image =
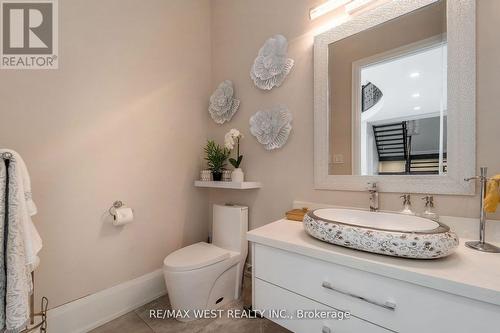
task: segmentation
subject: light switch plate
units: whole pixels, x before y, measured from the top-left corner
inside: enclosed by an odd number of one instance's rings
[[[334,154],[333,157],[333,163],[336,164],[344,164],[344,155],[342,154]]]

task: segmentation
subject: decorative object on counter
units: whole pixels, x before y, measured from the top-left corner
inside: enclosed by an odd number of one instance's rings
[[[212,171],[210,170],[202,170],[200,173],[200,180],[203,181],[212,181]]]
[[[222,181],[227,182],[228,182],[232,181],[231,177],[232,171],[230,170],[223,170],[222,175]]]
[[[480,214],[479,237],[479,241],[472,241],[464,243],[466,246],[475,250],[492,253],[500,253],[500,248],[492,244],[486,243],[486,216],[485,201],[488,199],[486,191],[488,182],[495,179],[487,178],[487,167],[480,167],[480,176],[477,176],[464,179],[465,181],[478,180],[480,181]]]
[[[240,139],[244,138],[239,130],[235,129],[231,129],[225,136],[225,147],[230,150],[232,150],[236,147],[236,159],[230,157],[229,161],[234,168],[231,174],[231,180],[234,182],[244,182],[244,174],[240,166],[244,155],[240,155]]]
[[[302,222],[304,218],[305,214],[309,211],[309,209],[305,207],[301,209],[293,209],[285,213],[286,219],[296,221]]]
[[[210,96],[209,112],[213,120],[218,124],[222,124],[231,120],[231,119],[238,109],[240,104],[239,100],[234,98],[234,90],[232,81],[226,80],[219,84],[219,85],[211,97]]]
[[[409,194],[405,194],[400,197],[403,199],[403,210],[399,212],[401,213],[399,214],[412,215],[416,215],[414,211],[412,210],[411,199],[411,195]]]
[[[287,40],[284,36],[277,34],[266,41],[260,50],[251,69],[250,75],[256,86],[261,89],[266,90],[271,90],[274,86],[279,87],[290,72],[294,64],[294,60],[287,58],[287,52],[288,44]]]
[[[425,209],[421,216],[428,219],[435,221],[439,221],[439,215],[435,212],[434,207],[434,201],[433,196],[426,196],[421,199],[425,201]]]
[[[212,140],[208,140],[205,148],[204,148],[206,155],[205,159],[207,162],[208,168],[212,171],[213,181],[221,181],[222,177],[222,172],[226,164],[225,163],[228,157],[230,152],[227,148],[223,148],[217,144]]]
[[[306,214],[303,221],[305,230],[312,236],[320,240],[333,244],[364,251],[392,256],[420,259],[433,259],[448,256],[460,245],[457,235],[450,231],[449,227],[442,223],[425,219],[415,216],[406,216],[392,213],[372,212],[338,209],[317,209]],[[325,218],[323,211],[332,211],[329,218]]]
[[[286,142],[292,129],[291,123],[292,119],[292,115],[289,111],[286,106],[280,105],[269,110],[263,111],[259,111],[250,118],[250,128],[251,134],[257,138],[258,142],[264,145],[265,149],[270,150],[282,147]]]

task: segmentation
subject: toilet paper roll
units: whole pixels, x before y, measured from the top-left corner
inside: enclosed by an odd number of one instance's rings
[[[118,226],[124,225],[132,222],[134,218],[133,211],[131,208],[127,207],[116,208],[114,214],[113,225]]]

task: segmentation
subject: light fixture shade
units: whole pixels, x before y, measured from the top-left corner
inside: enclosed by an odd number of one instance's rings
[[[345,5],[345,11],[349,14],[351,14],[364,8],[374,1],[375,0],[354,0]]]
[[[310,10],[310,19],[313,20],[346,4],[350,2],[352,0],[329,0],[324,3]]]

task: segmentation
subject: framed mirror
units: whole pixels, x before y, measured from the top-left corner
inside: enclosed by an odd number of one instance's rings
[[[418,0],[413,1],[392,1],[354,18],[343,24],[315,37],[314,47],[315,141],[315,187],[320,189],[365,191],[368,182],[378,182],[380,191],[474,195],[474,186],[463,180],[475,174],[475,0]]]

